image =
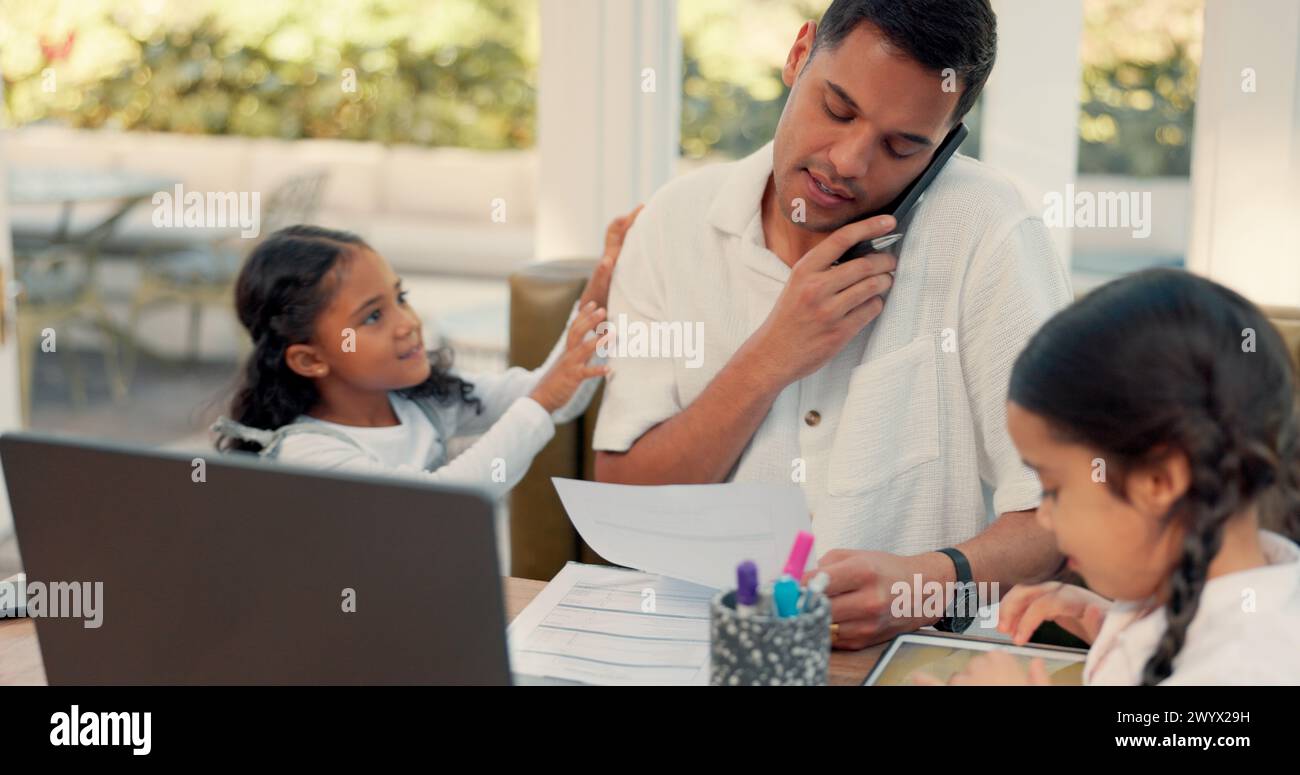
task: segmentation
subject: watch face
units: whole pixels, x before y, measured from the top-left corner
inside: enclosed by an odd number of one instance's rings
[[[964,606],[960,606],[963,616],[955,616],[959,609],[956,598],[948,614],[948,621],[952,632],[961,633],[968,629],[974,620],[978,605],[978,599],[973,588],[969,588],[963,593],[964,601]]]

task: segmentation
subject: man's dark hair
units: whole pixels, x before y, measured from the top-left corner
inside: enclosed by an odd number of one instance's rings
[[[889,44],[930,70],[942,72],[946,68],[952,68],[963,89],[955,108],[953,122],[960,121],[975,103],[994,65],[997,41],[996,19],[988,0],[834,0],[823,16],[818,26],[813,51],[836,48],[859,24],[868,23],[877,28]]]

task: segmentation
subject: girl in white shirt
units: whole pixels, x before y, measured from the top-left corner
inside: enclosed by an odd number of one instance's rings
[[[265,457],[313,467],[420,476],[431,481],[471,485],[499,498],[524,476],[533,458],[554,435],[554,427],[583,413],[608,367],[589,362],[603,339],[593,333],[604,317],[610,277],[625,233],[636,216],[636,211],[610,224],[605,253],[569,320],[568,330],[542,366],[532,371],[514,367],[499,375],[461,376],[452,371],[449,351],[425,352],[419,319],[408,304],[399,278],[381,256],[353,234],[311,226],[293,226],[270,235],[248,258],[236,283],[236,311],[254,343],[228,417],[217,420],[218,449],[255,451]],[[447,443],[452,437],[483,434],[473,445],[448,463]]]
[[[1052,620],[1092,645],[1083,672],[1087,684],[1300,684],[1300,549],[1293,541],[1300,529],[1295,375],[1282,338],[1258,309],[1239,294],[1187,272],[1159,270],[1135,274],[1098,289],[1051,319],[1030,341],[1011,373],[1008,430],[1024,460],[1039,473],[1044,493],[1036,516],[1090,589],[1055,582],[1013,589],[1000,603],[999,628],[1023,644],[1043,621]],[[1027,675],[1014,658],[1000,652],[973,660],[951,683],[1049,683],[1042,661],[1033,662]],[[1274,524],[1284,535],[1260,528]]]

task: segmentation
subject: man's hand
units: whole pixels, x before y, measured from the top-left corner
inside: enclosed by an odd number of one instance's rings
[[[873,551],[834,549],[822,556],[816,568],[804,575],[805,583],[818,572],[825,572],[831,577],[826,592],[831,601],[833,622],[839,625],[833,645],[843,649],[860,649],[933,623],[937,618],[915,615],[908,617],[895,616],[891,609],[899,594],[893,587],[898,583],[904,584],[906,597],[913,598],[917,573],[923,582],[935,581],[946,584],[955,580],[955,570],[946,556],[937,553],[908,557]],[[948,563],[945,575],[943,562]]]
[[[767,368],[776,369],[769,376],[783,387],[813,373],[836,354],[858,333],[881,313],[884,303],[882,296],[892,285],[898,259],[888,254],[874,254],[832,266],[853,244],[890,233],[895,225],[894,217],[885,215],[846,225],[830,235],[796,262],[787,283],[766,320],[746,343],[746,348],[760,354]]]

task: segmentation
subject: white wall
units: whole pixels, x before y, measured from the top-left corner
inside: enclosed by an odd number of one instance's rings
[[[0,293],[3,297],[3,319],[0,323],[4,333],[0,341],[0,433],[21,427],[18,356],[16,341],[14,302],[10,295],[10,283],[13,277],[13,266],[9,236],[6,173],[6,132],[0,132]],[[0,541],[12,534],[12,520],[2,468],[0,468]],[[0,100],[0,112],[4,103]]]
[[[674,175],[680,135],[681,47],[676,18],[676,0],[541,0],[541,56],[538,100],[540,165],[536,257],[543,259],[599,256],[607,221],[644,201]],[[648,78],[653,78],[653,90],[647,90]]]
[[[1295,0],[1207,0],[1204,51],[1200,73],[1192,171],[1193,227],[1189,268],[1227,285],[1260,304],[1300,306],[1300,3]]]
[[[998,19],[999,39],[997,62],[983,94],[980,158],[1016,179],[1033,206],[1040,205],[1046,192],[1064,192],[1067,185],[1074,183],[1077,169],[1080,66],[1080,45],[1083,26],[1082,0],[994,0],[993,6]],[[1052,233],[1066,266],[1070,266],[1071,236],[1069,228],[1052,228]]]

